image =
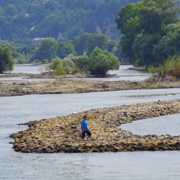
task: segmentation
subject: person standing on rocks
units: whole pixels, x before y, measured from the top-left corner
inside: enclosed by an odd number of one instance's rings
[[[87,137],[91,137],[91,133],[88,128],[88,123],[86,119],[88,118],[86,117],[88,116],[84,115],[82,120],[81,121],[80,125],[81,124],[82,135],[82,139],[84,139],[86,134],[89,136]]]

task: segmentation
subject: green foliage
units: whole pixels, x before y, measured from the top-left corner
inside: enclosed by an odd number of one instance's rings
[[[153,52],[156,57],[156,59],[165,59],[169,56],[174,56],[172,55],[180,56],[180,49],[179,51],[180,43],[180,24],[171,24],[167,26],[166,25],[165,32],[166,33],[154,47],[154,51]]]
[[[140,33],[142,34],[138,34],[135,39],[133,45],[134,58],[135,60],[139,59],[139,66],[146,65],[148,65],[156,63],[156,58],[155,60],[152,51],[153,53],[153,46],[158,42],[159,38],[159,36],[158,35],[144,34]]]
[[[84,54],[80,56],[71,56],[72,61],[74,62],[77,68],[78,69],[82,72],[87,70],[89,65],[89,60],[87,55],[85,54]]]
[[[65,72],[63,66],[59,65],[58,65],[55,70],[54,74],[58,76],[61,76],[65,74]]]
[[[121,37],[120,42],[122,49],[126,55],[130,60],[131,63],[140,65],[144,65],[148,66],[151,64],[158,64],[163,63],[165,59],[169,56],[179,55],[178,47],[180,46],[179,42],[180,35],[179,24],[172,24],[178,22],[177,11],[174,7],[174,3],[175,4],[173,0],[144,0],[135,4],[130,4],[123,7],[119,12],[119,16],[116,20],[117,25],[118,29],[120,29],[123,34]]]
[[[67,56],[69,57],[64,58],[62,61],[64,69],[66,73],[71,73],[75,71],[76,70],[76,66],[74,62],[72,61],[71,56]]]
[[[51,63],[49,65],[49,70],[57,70],[55,69],[59,66],[63,66],[62,61],[60,58],[56,58],[54,59],[53,59]]]
[[[157,73],[157,68],[151,65],[147,67],[149,68],[147,69],[148,71],[149,72],[153,74],[153,75]]]
[[[154,74],[154,73],[158,73],[161,77],[163,77],[167,75],[176,76],[176,77],[180,77],[180,57],[174,57],[176,56],[172,57],[171,57],[166,60],[163,64],[157,67],[151,66],[148,67],[148,71]]]
[[[113,50],[117,45],[117,43],[115,41],[111,40],[112,41],[108,41],[107,44],[107,49],[109,52],[113,52]]]
[[[47,38],[42,40],[39,48],[37,53],[38,57],[38,59],[42,61],[44,59],[48,59],[50,61],[56,56],[57,44],[57,42],[52,38]]]
[[[67,39],[68,38],[63,38],[59,40],[58,43],[57,53],[58,57],[63,58],[69,55],[70,54],[76,54],[74,46],[72,43],[72,41]]]
[[[13,68],[14,61],[11,54],[10,50],[6,47],[1,45],[0,48],[0,73],[2,73],[6,71],[10,71],[14,69]]]
[[[107,34],[113,39],[117,39],[119,35],[115,25],[114,20],[118,12],[119,8],[131,2],[136,2],[140,0],[100,0],[51,0],[48,1],[44,0],[33,0],[29,1],[25,0],[20,0],[16,1],[10,0],[1,0],[0,3],[1,10],[0,11],[0,27],[1,25],[0,33],[3,39],[6,40],[13,41],[17,40],[23,42],[34,37],[50,37],[57,38],[59,32],[61,32],[64,37],[71,39],[82,34],[84,32],[94,33],[97,26],[100,26],[102,33]]]
[[[15,59],[17,64],[23,64],[28,63],[28,62],[25,55],[24,54],[20,54],[20,52],[16,57]]]
[[[48,64],[49,62],[49,60],[48,59],[44,59],[43,62],[44,64]]]
[[[64,75],[65,73],[65,71],[63,67],[63,63],[61,59],[60,58],[57,58],[53,59],[51,63],[47,66],[46,65],[46,70],[50,70],[48,71],[53,70],[54,74],[58,76]]]
[[[99,75],[105,75],[108,70],[118,69],[119,67],[119,60],[113,55],[107,51],[105,51],[99,48],[95,48],[93,52],[91,54],[89,60],[89,70],[92,74]]]
[[[97,34],[85,33],[80,36],[77,36],[73,42],[73,43],[75,47],[75,49],[79,56],[80,55],[81,55],[85,53],[88,55],[92,54],[90,53],[96,48],[94,47],[98,47],[105,50],[106,49],[107,49],[108,40],[107,39],[106,35],[102,34]]]
[[[56,75],[62,75],[66,73],[71,73],[75,71],[76,69],[76,67],[73,61],[68,57],[63,59],[57,58],[53,59],[51,63],[49,65],[47,69],[52,70],[54,71]]]

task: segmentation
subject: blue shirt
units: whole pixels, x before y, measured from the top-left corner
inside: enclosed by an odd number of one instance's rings
[[[83,119],[80,124],[81,124],[82,127],[84,131],[88,130],[88,125],[87,121]]]

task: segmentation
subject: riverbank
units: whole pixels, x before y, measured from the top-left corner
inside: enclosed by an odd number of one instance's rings
[[[166,80],[158,80],[153,78],[149,78],[148,80],[136,82],[136,81],[98,81],[76,80],[71,80],[65,79],[53,81],[45,81],[29,82],[31,81],[23,82],[12,82],[14,81],[6,82],[4,81],[0,82],[0,96],[17,96],[21,95],[40,94],[62,94],[75,93],[96,92],[112,91],[125,90],[146,89],[150,89],[171,88],[180,88],[180,83],[179,79],[174,79],[170,78]]]
[[[160,101],[151,103],[147,103],[134,105],[126,105],[117,107],[109,108],[104,108],[86,111],[81,113],[73,114],[66,116],[53,118],[45,120],[35,121],[27,123],[25,124],[29,126],[28,130],[18,132],[10,136],[14,139],[13,147],[16,151],[20,151],[26,153],[34,152],[39,153],[43,153],[66,152],[70,153],[77,152],[104,152],[111,151],[109,152],[132,151],[147,151],[151,150],[155,151],[162,150],[180,150],[180,136],[172,136],[168,135],[162,136],[151,135],[145,136],[134,135],[134,134],[128,131],[123,130],[117,127],[123,124],[138,120],[143,119],[167,115],[170,114],[180,113],[180,99],[176,99],[178,100]],[[87,114],[88,118],[89,125],[92,132],[92,139],[86,139],[82,142],[80,135],[80,120],[84,114]]]

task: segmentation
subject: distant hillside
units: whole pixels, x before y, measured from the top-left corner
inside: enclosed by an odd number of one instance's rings
[[[84,32],[91,32],[89,33],[100,32],[105,33],[109,38],[114,40],[119,39],[119,33],[116,29],[115,19],[117,16],[119,9],[126,4],[134,2],[138,2],[140,0],[30,0],[0,0],[0,36],[2,40],[6,40],[20,42],[27,42],[36,37],[52,37],[57,38],[62,36],[67,38],[72,39],[76,36],[81,34]]]

